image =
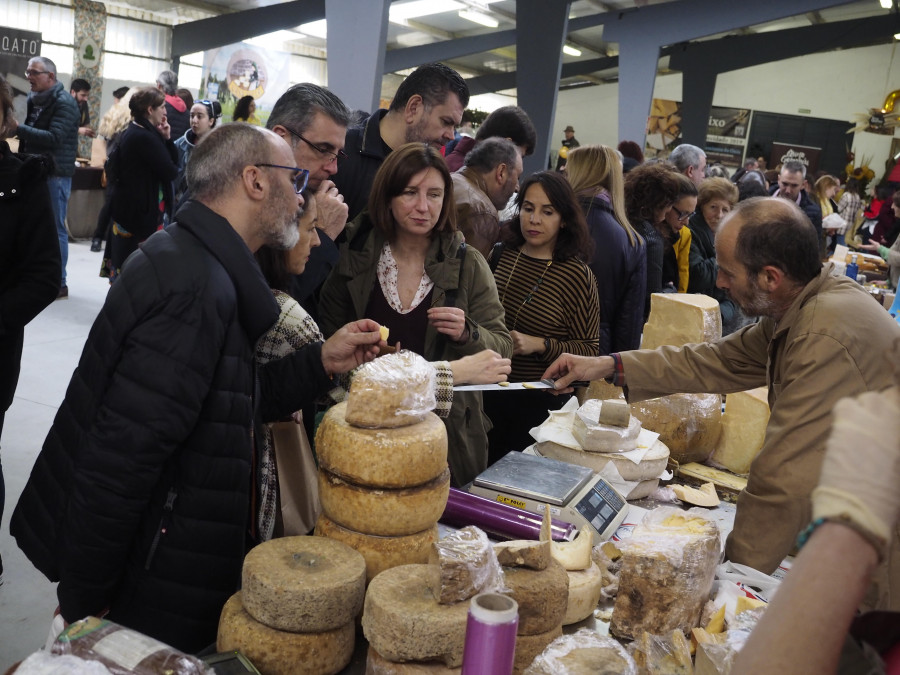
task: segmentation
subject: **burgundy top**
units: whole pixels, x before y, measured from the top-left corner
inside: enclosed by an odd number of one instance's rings
[[[386,298],[380,284],[376,282],[367,304],[364,316],[388,327],[390,332],[390,339],[400,343],[401,347],[425,357],[425,336],[428,323],[427,311],[430,306],[433,293],[433,287],[419,305],[409,313],[401,314],[391,307]]]

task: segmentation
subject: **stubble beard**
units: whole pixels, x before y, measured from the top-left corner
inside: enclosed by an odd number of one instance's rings
[[[288,250],[293,248],[299,240],[299,230],[298,223],[305,210],[300,207],[286,217],[284,209],[276,206],[269,206],[266,211],[266,221],[265,233],[266,245],[272,248],[280,250]]]

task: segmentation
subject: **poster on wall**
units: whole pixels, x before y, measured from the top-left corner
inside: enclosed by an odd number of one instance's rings
[[[772,145],[768,166],[774,168],[787,161],[798,161],[807,167],[807,175],[813,174],[818,170],[821,152],[821,148],[806,146],[795,144],[788,144],[775,141]]]
[[[732,168],[740,167],[746,145],[749,126],[750,110],[746,109],[727,108],[712,106],[709,118],[705,149],[709,164],[719,163]]]
[[[280,96],[289,87],[290,57],[288,53],[265,49],[245,42],[205,51],[202,80],[200,88],[200,98],[218,99],[222,106],[224,121],[231,121],[236,103],[245,96],[252,96],[256,107],[254,114],[258,123],[264,125],[273,106]]]
[[[647,124],[644,154],[646,158],[667,158],[671,150],[679,144],[681,132],[681,103],[676,101],[653,98],[651,105],[651,110]]]
[[[30,91],[30,85],[24,74],[29,60],[40,55],[42,44],[42,34],[38,32],[22,30],[8,27],[0,27],[0,72],[11,86],[14,94],[14,106],[17,119],[25,119],[27,96]]]

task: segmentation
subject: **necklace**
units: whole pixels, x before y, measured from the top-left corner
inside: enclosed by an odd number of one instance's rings
[[[547,262],[540,276],[517,310],[513,323],[509,330],[515,330],[517,325],[520,314],[525,305],[529,304],[537,291],[538,291],[547,272],[552,265],[553,261],[551,258]],[[520,249],[507,279],[501,299],[501,305],[505,305],[505,300],[509,285],[512,281],[517,265],[522,254],[522,250]]]

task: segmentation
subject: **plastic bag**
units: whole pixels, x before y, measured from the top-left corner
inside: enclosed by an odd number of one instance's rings
[[[693,669],[689,642],[680,630],[676,630],[660,635],[643,633],[640,638],[630,645],[630,650],[636,664],[639,673],[653,675],[673,675],[677,674],[692,675]]]
[[[720,394],[674,394],[632,404],[632,414],[639,419],[644,427],[659,434],[659,440],[666,444],[670,451],[670,457],[681,464],[692,462],[703,462],[710,456],[718,443],[721,431],[722,401]]]
[[[445,537],[432,545],[432,552],[430,563],[437,566],[440,592],[439,603],[447,604],[463,601],[479,593],[492,592],[502,593],[511,591],[505,586],[502,568],[498,561],[493,546],[485,533],[475,526],[468,526]]]
[[[421,421],[425,414],[436,407],[435,390],[436,368],[421,356],[406,350],[381,357],[364,365],[354,371],[347,400],[346,421],[353,426],[373,428],[392,428],[406,426]]]

